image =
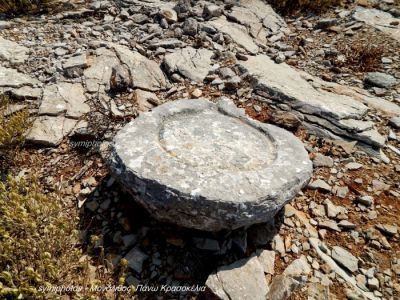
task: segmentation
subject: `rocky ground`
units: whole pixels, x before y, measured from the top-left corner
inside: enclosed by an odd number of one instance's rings
[[[109,284],[121,258],[128,259],[129,273],[124,284],[137,287],[138,299],[266,299],[345,299],[398,299],[400,295],[400,249],[399,245],[400,175],[400,7],[390,0],[349,2],[343,7],[330,9],[321,15],[303,13],[282,17],[261,0],[223,1],[183,1],[139,0],[101,1],[73,1],[68,9],[56,14],[37,17],[6,19],[0,22],[0,92],[8,94],[13,99],[9,114],[28,107],[34,122],[19,164],[12,170],[16,174],[37,174],[45,192],[59,191],[66,203],[81,213],[81,233],[83,246],[93,234],[98,237],[95,247],[106,258],[100,263],[96,254],[92,254],[94,268],[102,269],[100,281]],[[273,221],[230,232],[210,233],[185,229],[155,221],[125,193],[109,174],[106,166],[108,145],[117,131],[130,120],[162,103],[178,99],[205,97],[213,101],[223,97],[231,99],[252,118],[288,129],[302,140],[313,162],[314,172],[311,182]],[[158,287],[162,286],[207,286],[206,291],[167,292],[163,291],[147,291],[141,287]],[[353,57],[373,51],[364,64]],[[99,293],[98,298],[114,299],[111,293]]]

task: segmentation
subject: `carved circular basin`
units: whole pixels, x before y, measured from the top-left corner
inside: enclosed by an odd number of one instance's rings
[[[116,136],[113,143],[109,164],[111,172],[126,190],[158,220],[175,223],[182,226],[209,231],[217,231],[223,229],[232,229],[267,221],[273,217],[287,201],[291,200],[310,179],[312,171],[312,165],[302,144],[296,137],[286,130],[250,119],[229,100],[222,100],[216,104],[204,99],[174,101],[160,106],[151,112],[143,114],[123,128]]]

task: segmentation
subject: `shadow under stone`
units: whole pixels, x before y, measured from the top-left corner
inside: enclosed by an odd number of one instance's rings
[[[257,249],[262,248],[267,249],[273,237],[278,232],[283,219],[282,214],[278,214],[274,223],[266,224],[258,224],[246,229],[242,228],[233,231],[207,232],[179,227],[177,225],[160,222],[152,218],[149,212],[136,203],[130,194],[124,192],[121,186],[111,177],[107,176],[88,197],[81,210],[81,217],[82,243],[90,246],[91,235],[100,237],[92,247],[87,249],[94,261],[98,260],[98,256],[104,251],[104,257],[109,264],[116,280],[118,276],[120,259],[127,256],[129,263],[126,285],[142,286],[158,288],[157,292],[138,291],[138,299],[155,299],[157,295],[165,299],[185,299],[195,296],[199,299],[206,297],[204,293],[167,293],[160,291],[162,285],[173,286],[204,286],[208,276],[219,267],[232,263],[240,259],[247,257]],[[132,250],[135,255],[131,256]]]

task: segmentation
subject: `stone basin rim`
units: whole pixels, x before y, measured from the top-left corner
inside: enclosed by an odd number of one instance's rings
[[[243,110],[238,109],[232,102],[228,104],[227,100],[216,103],[211,102],[206,99],[190,99],[188,100],[178,100],[164,104],[151,112],[143,114],[133,121],[140,123],[137,126],[147,125],[151,132],[147,132],[148,136],[153,136],[153,141],[158,141],[158,134],[160,126],[164,120],[175,114],[184,112],[191,113],[207,109],[211,109],[233,118],[236,118],[263,133],[275,144],[278,142],[270,132],[273,129],[283,134],[284,130],[269,124],[264,124],[253,120],[246,116]],[[130,176],[135,177],[142,182],[147,182],[159,186],[159,188],[174,194],[179,194],[183,197],[195,196],[201,198],[207,199],[208,203],[217,202],[235,203],[239,201],[225,195],[221,197],[213,195],[201,193],[197,194],[189,190],[183,190],[167,181],[152,177],[147,177],[138,170],[124,163],[128,160],[116,145],[119,141],[124,139],[124,128],[116,137],[112,146],[112,155],[116,165],[125,165],[124,170],[111,167],[113,173],[119,177],[123,173]],[[272,199],[276,197],[276,191],[263,190],[261,194],[250,197],[247,194],[240,198],[240,202],[252,205]],[[272,162],[265,168],[257,172],[267,172],[270,170],[274,171],[280,162],[279,147],[275,145],[273,153],[274,157]],[[313,168],[308,166],[309,163],[304,156],[303,167],[297,173],[311,173]],[[300,185],[296,175],[289,179],[289,184]],[[288,182],[282,181],[279,185],[282,189],[287,190]],[[256,171],[239,171],[237,173],[254,175]],[[289,141],[298,148],[300,141]],[[292,135],[291,133],[285,132],[284,135]],[[222,174],[216,174],[215,178]],[[121,177],[119,181],[125,181]],[[276,186],[274,186],[276,190],[280,189]],[[303,146],[301,147],[305,153]]]

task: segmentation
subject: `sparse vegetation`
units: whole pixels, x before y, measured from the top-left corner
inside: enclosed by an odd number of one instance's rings
[[[357,41],[349,45],[347,44],[338,44],[338,50],[340,54],[334,62],[336,66],[341,67],[347,67],[355,71],[367,72],[377,70],[381,64],[381,60],[384,52],[384,48],[381,44],[362,41]]]
[[[6,113],[9,106],[9,99],[4,96],[0,96],[0,167],[3,172],[10,166],[15,158],[18,148],[23,144],[24,140],[24,134],[30,126],[29,116],[29,112],[26,110],[19,111],[8,116]]]
[[[54,8],[55,4],[54,0],[0,0],[0,13],[11,14],[19,14],[38,13],[44,11],[48,11]]]
[[[323,11],[332,6],[336,6],[341,4],[341,0],[269,0],[268,2],[276,9],[280,12],[285,13],[291,13],[297,11],[302,11],[309,10],[318,12]]]
[[[34,299],[40,296],[39,287],[49,287],[62,281],[74,267],[71,262],[78,262],[79,252],[75,246],[77,242],[77,231],[75,230],[77,223],[74,219],[67,215],[61,201],[57,201],[41,193],[36,179],[28,180],[18,179],[8,176],[5,182],[0,182],[0,295],[0,299]]]

